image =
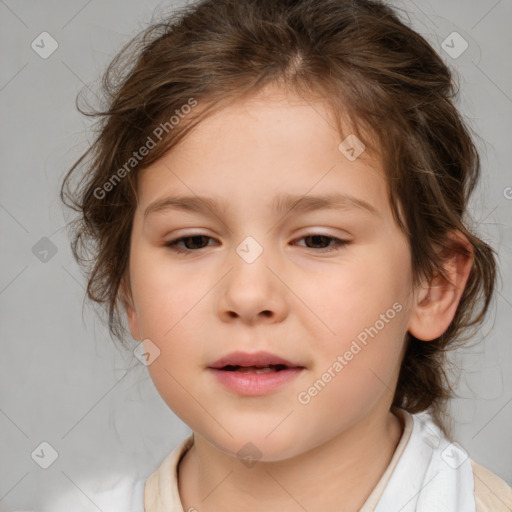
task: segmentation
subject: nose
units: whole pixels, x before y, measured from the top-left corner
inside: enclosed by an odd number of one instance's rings
[[[288,310],[287,302],[288,290],[279,271],[271,267],[276,267],[276,258],[270,258],[270,250],[264,248],[256,259],[246,258],[244,252],[239,249],[230,259],[231,267],[221,285],[217,305],[217,313],[221,320],[227,322],[237,321],[249,325],[261,322],[271,323],[280,322],[286,317]]]

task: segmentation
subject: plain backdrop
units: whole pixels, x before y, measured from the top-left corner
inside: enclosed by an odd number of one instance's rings
[[[1,320],[0,397],[0,510],[37,510],[51,493],[77,491],[77,483],[92,475],[96,477],[117,469],[137,475],[149,475],[189,430],[160,399],[143,364],[134,364],[134,353],[118,351],[90,306],[83,307],[84,281],[70,251],[58,190],[64,173],[92,140],[89,121],[77,112],[74,99],[81,88],[94,85],[115,53],[159,12],[169,12],[173,2],[122,0],[39,0],[0,0],[0,40],[1,44],[0,93],[1,124],[0,139],[0,226],[1,230],[0,303]],[[512,50],[512,2],[508,0],[406,0],[393,3],[408,12],[410,24],[431,43],[456,74],[461,89],[457,105],[478,137],[477,142],[482,159],[483,178],[472,202],[473,219],[481,237],[497,249],[502,279],[489,318],[469,349],[453,354],[453,360],[463,368],[456,389],[459,397],[452,402],[456,441],[476,460],[512,485],[512,229],[512,75],[510,55]],[[456,51],[465,40],[469,47],[457,58],[443,50],[443,41],[455,31],[462,37],[454,43]],[[40,38],[45,37],[44,52],[59,44],[52,54],[43,59]],[[47,463],[57,459],[45,470],[42,452]]]

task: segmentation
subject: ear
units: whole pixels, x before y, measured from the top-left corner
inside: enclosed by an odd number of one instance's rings
[[[415,301],[411,315],[408,330],[413,336],[421,340],[430,341],[439,337],[447,330],[454,317],[469,276],[472,266],[474,257],[473,248],[465,236],[459,231],[449,233],[441,251],[444,259],[443,268],[448,280],[437,274],[427,283],[422,283],[415,292]]]
[[[129,278],[123,276],[120,284],[119,293],[119,297],[123,306],[125,310],[126,315],[131,334],[134,339],[140,341],[141,339],[137,316],[133,300]]]

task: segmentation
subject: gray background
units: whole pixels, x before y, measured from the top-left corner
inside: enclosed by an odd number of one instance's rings
[[[121,45],[150,22],[155,8],[161,14],[177,3],[149,1],[119,0],[28,1],[0,0],[0,37],[2,48],[0,76],[0,105],[2,116],[0,136],[0,218],[1,238],[0,297],[2,354],[0,362],[0,510],[36,510],[53,492],[88,493],[84,480],[92,474],[96,480],[116,469],[136,475],[149,475],[169,451],[191,431],[162,402],[142,364],[134,365],[133,353],[122,354],[108,338],[107,332],[90,307],[83,308],[84,281],[71,255],[57,189],[65,172],[93,138],[87,130],[91,123],[75,110],[75,96],[85,84],[92,86]],[[408,11],[411,25],[429,40],[455,72],[462,87],[458,105],[480,138],[477,142],[482,158],[484,178],[473,200],[473,218],[481,236],[498,250],[502,279],[489,319],[471,347],[453,355],[453,360],[464,367],[456,389],[460,397],[451,403],[455,420],[455,439],[474,459],[512,484],[512,289],[512,233],[512,171],[512,75],[509,57],[512,49],[512,2],[508,0],[421,0],[392,2]],[[33,40],[45,30],[58,42],[58,50],[44,60],[30,47]],[[45,440],[58,452],[58,459],[47,469],[40,468],[30,455]],[[440,44],[455,30],[470,44],[459,58],[449,57]],[[46,257],[39,249],[42,245],[50,250]]]

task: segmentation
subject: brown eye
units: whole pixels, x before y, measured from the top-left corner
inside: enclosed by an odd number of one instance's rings
[[[307,248],[316,249],[320,252],[329,252],[333,250],[337,250],[348,244],[350,242],[338,238],[325,235],[321,234],[311,234],[303,237],[298,240],[305,240]],[[331,241],[337,242],[333,246],[329,247]],[[314,246],[309,248],[309,245]]]
[[[208,239],[213,239],[205,235],[195,235],[193,236],[182,237],[168,242],[164,246],[168,247],[177,252],[180,253],[192,252],[196,250],[201,249],[207,246],[204,242]],[[183,242],[185,249],[177,245]]]

